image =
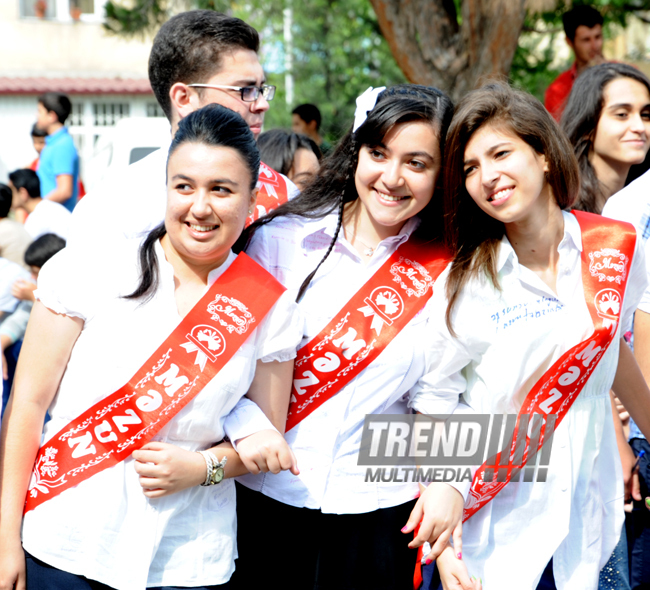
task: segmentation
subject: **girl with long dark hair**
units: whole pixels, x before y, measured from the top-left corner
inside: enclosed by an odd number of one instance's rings
[[[365,468],[356,465],[366,414],[407,414],[413,389],[428,362],[420,343],[427,330],[427,313],[420,313],[437,273],[448,263],[441,252],[442,224],[438,187],[446,132],[452,113],[452,102],[437,89],[412,84],[369,90],[357,99],[356,121],[310,185],[300,195],[251,227],[252,239],[245,251],[272,273],[295,295],[306,317],[303,346],[299,352],[285,437],[301,465],[300,477],[243,477],[238,487],[239,559],[233,584],[246,589],[258,583],[257,573],[281,564],[292,572],[282,578],[283,588],[362,588],[385,589],[406,588],[412,584],[415,554],[402,530],[411,512],[418,489],[417,483],[365,482]]]
[[[622,475],[613,426],[609,393],[611,387],[625,402],[643,430],[650,433],[650,394],[630,351],[619,339],[630,323],[646,285],[644,258],[632,227],[586,213],[567,214],[579,192],[579,170],[568,141],[540,103],[530,95],[497,83],[469,93],[458,106],[447,137],[445,172],[445,215],[448,241],[454,257],[446,278],[446,291],[434,293],[429,348],[437,352],[412,404],[421,413],[441,413],[461,399],[477,414],[516,414],[524,447],[504,442],[498,462],[494,457],[479,468],[465,495],[462,559],[469,572],[481,578],[485,589],[534,590],[542,578],[543,588],[597,588],[599,573],[618,541],[623,522]],[[456,588],[468,578],[449,546],[437,561],[445,588]],[[545,478],[515,468],[530,458],[532,466],[546,436],[555,421],[549,470]],[[490,466],[505,465],[503,472]]]
[[[65,589],[222,588],[234,570],[236,525],[234,475],[262,470],[298,469],[285,441],[255,405],[244,397],[248,391],[260,399],[288,389],[302,323],[293,302],[264,270],[230,251],[254,205],[260,158],[251,131],[239,115],[220,105],[209,105],[182,119],[168,155],[168,196],[165,222],[145,239],[98,245],[88,252],[64,250],[43,268],[17,371],[14,390],[3,422],[0,461],[0,589]],[[250,295],[263,290],[265,317]],[[50,414],[39,450],[46,411]],[[232,442],[217,444],[227,434]]]
[[[579,193],[573,208],[594,213],[601,213],[607,199],[623,188],[632,166],[642,164],[650,147],[650,79],[638,69],[625,64],[607,63],[588,68],[575,82],[561,120],[561,125],[573,147],[579,166],[581,183]]]

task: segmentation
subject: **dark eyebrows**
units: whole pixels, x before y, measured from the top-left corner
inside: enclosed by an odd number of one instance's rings
[[[414,151],[416,152],[411,152],[407,154],[408,157],[413,158],[425,158],[429,159],[433,161],[435,159],[432,155],[427,152],[423,151]]]
[[[208,184],[215,185],[229,185],[235,187],[239,186],[237,182],[227,178],[216,179],[211,179]],[[186,175],[181,173],[174,175],[171,179],[172,181],[179,180],[184,180],[194,182],[194,179]]]
[[[257,86],[257,80],[253,78],[248,78],[246,79],[239,79],[231,85],[235,86],[246,87],[253,86]],[[260,85],[266,84],[267,80],[265,75],[263,75]]]
[[[504,146],[509,145],[512,143],[508,141],[504,141],[504,142],[499,143],[492,146],[488,149],[486,153],[489,155],[493,154],[499,150]],[[468,160],[464,160],[463,163],[464,166],[469,165],[467,164],[476,160],[474,159],[470,159]]]
[[[615,104],[610,105],[606,106],[607,110],[616,110],[620,108],[623,108],[629,110],[632,108],[632,105],[628,103],[617,103]],[[643,108],[645,108],[649,105],[647,105]]]

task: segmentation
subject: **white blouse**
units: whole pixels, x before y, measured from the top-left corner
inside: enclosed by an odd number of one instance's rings
[[[512,483],[463,525],[463,553],[470,575],[482,577],[484,590],[533,590],[552,556],[557,589],[596,589],[600,572],[618,542],[623,522],[623,482],[608,394],[617,369],[620,335],[626,331],[647,284],[642,244],[638,240],[617,335],[567,415],[555,431],[547,482]],[[444,313],[446,302],[442,290],[433,295],[431,325],[426,344],[433,360],[426,375],[414,389],[413,406],[422,413],[446,413],[460,396],[476,414],[517,413],[530,388],[563,353],[593,333],[593,324],[584,298],[580,256],[583,241],[576,217],[564,212],[564,236],[558,248],[560,256],[556,295],[535,273],[520,264],[506,236],[500,245],[497,268],[502,291],[496,291],[487,280],[473,280],[461,295],[453,313],[453,326],[458,338],[452,337],[446,327]]]
[[[232,479],[210,487],[196,486],[156,500],[144,497],[131,457],[40,505],[25,516],[22,541],[27,552],[60,569],[93,579],[121,590],[140,590],[147,586],[197,586],[222,584],[230,580],[236,556],[235,490]],[[52,420],[44,427],[46,441],[79,414],[126,383],[181,321],[174,296],[174,274],[159,243],[156,248],[160,271],[160,286],[152,299],[145,303],[120,297],[133,291],[140,275],[137,265],[138,240],[128,240],[104,250],[65,249],[45,265],[39,276],[38,299],[52,311],[82,318],[85,322],[49,411]],[[191,451],[207,448],[228,434],[232,441],[272,426],[255,404],[244,397],[253,378],[257,360],[282,361],[293,359],[302,334],[302,320],[291,296],[283,295],[255,331],[207,386],[161,430],[154,440],[171,443]],[[236,258],[232,253],[226,262],[208,275],[212,284]]]
[[[426,370],[429,361],[427,350],[419,344],[425,340],[427,329],[426,315],[420,312],[390,343],[377,359],[341,391],[320,406],[285,435],[297,458],[301,475],[295,476],[289,472],[244,476],[238,480],[248,487],[289,505],[317,509],[327,513],[363,513],[404,503],[416,497],[419,488],[416,483],[365,482],[366,467],[357,465],[364,419],[367,414],[408,414],[408,392]],[[381,241],[367,265],[363,264],[360,256],[340,232],[334,249],[318,271],[300,304],[306,319],[302,346],[316,336],[345,304],[410,235],[420,223],[416,218],[406,223],[399,235]],[[275,220],[257,231],[247,253],[273,274],[294,297],[306,276],[317,266],[331,242],[337,223],[336,213],[313,220],[286,217]]]

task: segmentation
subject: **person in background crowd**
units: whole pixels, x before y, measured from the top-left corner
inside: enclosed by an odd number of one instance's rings
[[[563,23],[566,36],[566,42],[573,51],[575,59],[571,68],[558,76],[549,86],[545,94],[545,106],[555,119],[559,121],[574,83],[578,76],[588,67],[605,62],[602,52],[603,40],[602,26],[604,17],[594,8],[587,5],[577,5],[563,15]]]
[[[16,298],[21,300],[15,311],[0,325],[0,349],[2,353],[4,387],[3,391],[2,412],[3,413],[10,393],[17,361],[21,346],[34,300],[34,292],[38,275],[42,266],[53,256],[65,247],[65,240],[54,234],[45,234],[33,241],[25,252],[24,262],[30,269],[33,282],[18,278],[12,289],[12,293]]]
[[[580,169],[581,183],[579,197],[573,208],[600,214],[607,200],[624,186],[631,167],[644,161],[650,147],[650,80],[639,70],[626,64],[606,63],[589,68],[577,80],[567,102],[560,124],[573,146]]]
[[[18,265],[24,265],[24,253],[32,239],[21,223],[8,217],[12,204],[13,195],[12,190],[9,186],[0,183],[0,257],[4,258]]]
[[[320,164],[321,152],[317,144],[307,136],[278,129],[274,129],[261,134],[257,141],[262,160],[275,171],[285,175],[302,191],[311,182],[318,172]]]
[[[317,145],[323,154],[327,155],[333,147],[320,136],[320,129],[322,121],[321,113],[317,106],[313,104],[305,103],[294,108],[292,112],[292,132],[305,135],[311,138]]]
[[[36,124],[34,124],[31,131],[31,135],[34,148],[38,155],[37,156],[28,167],[30,170],[37,171],[40,158],[40,154],[45,145],[45,138],[47,137],[47,133],[39,129]],[[78,184],[78,189],[77,202],[83,198],[86,193],[84,185],[80,174],[79,173]],[[17,216],[26,218],[25,211],[20,211]],[[19,219],[24,223],[25,219]]]
[[[9,174],[9,181],[13,195],[12,206],[13,210],[26,212],[27,216],[24,227],[27,232],[34,240],[44,234],[53,233],[66,240],[71,217],[71,213],[59,203],[41,198],[40,182],[36,173],[28,169],[19,169]]]
[[[71,112],[72,106],[68,96],[62,93],[49,92],[40,96],[38,100],[36,126],[47,133],[45,145],[40,155],[37,171],[40,181],[43,198],[51,200],[61,204],[72,212],[77,202],[79,181],[79,158],[73,140],[64,124]]]
[[[40,155],[42,151],[45,146],[45,140],[47,136],[47,132],[42,130],[34,123],[31,130],[31,136],[34,148],[37,154],[37,156],[31,163],[28,168],[35,172],[36,172],[39,163]]]
[[[242,20],[209,10],[193,10],[173,16],[159,30],[154,40],[149,60],[149,79],[159,104],[170,122],[172,137],[183,117],[208,104],[221,104],[237,112],[247,123],[256,139],[261,132],[265,114],[275,93],[275,87],[267,85],[264,71],[259,61],[259,36],[256,30]],[[110,239],[116,236],[141,236],[158,225],[164,219],[166,150],[160,149],[137,162],[117,172],[100,187],[81,201],[73,216],[67,242],[69,247],[85,247],[100,238]],[[298,192],[293,183],[262,164],[260,168],[260,182],[257,203],[249,222],[260,213],[274,208]]]

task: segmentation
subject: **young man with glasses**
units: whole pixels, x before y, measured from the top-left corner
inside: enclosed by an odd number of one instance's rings
[[[182,117],[208,104],[217,103],[234,110],[243,117],[256,139],[261,131],[265,114],[275,93],[275,87],[266,85],[266,78],[258,57],[259,39],[257,31],[242,20],[209,10],[193,10],[176,15],[162,26],[154,40],[149,60],[149,79],[156,98],[170,122],[172,137]],[[118,235],[140,237],[163,221],[166,201],[166,167],[167,149],[163,148],[106,179],[101,188],[93,191],[80,202],[73,215],[67,246],[81,246]],[[262,164],[260,171],[258,203],[253,215],[259,216],[295,195],[297,190],[291,181]]]

